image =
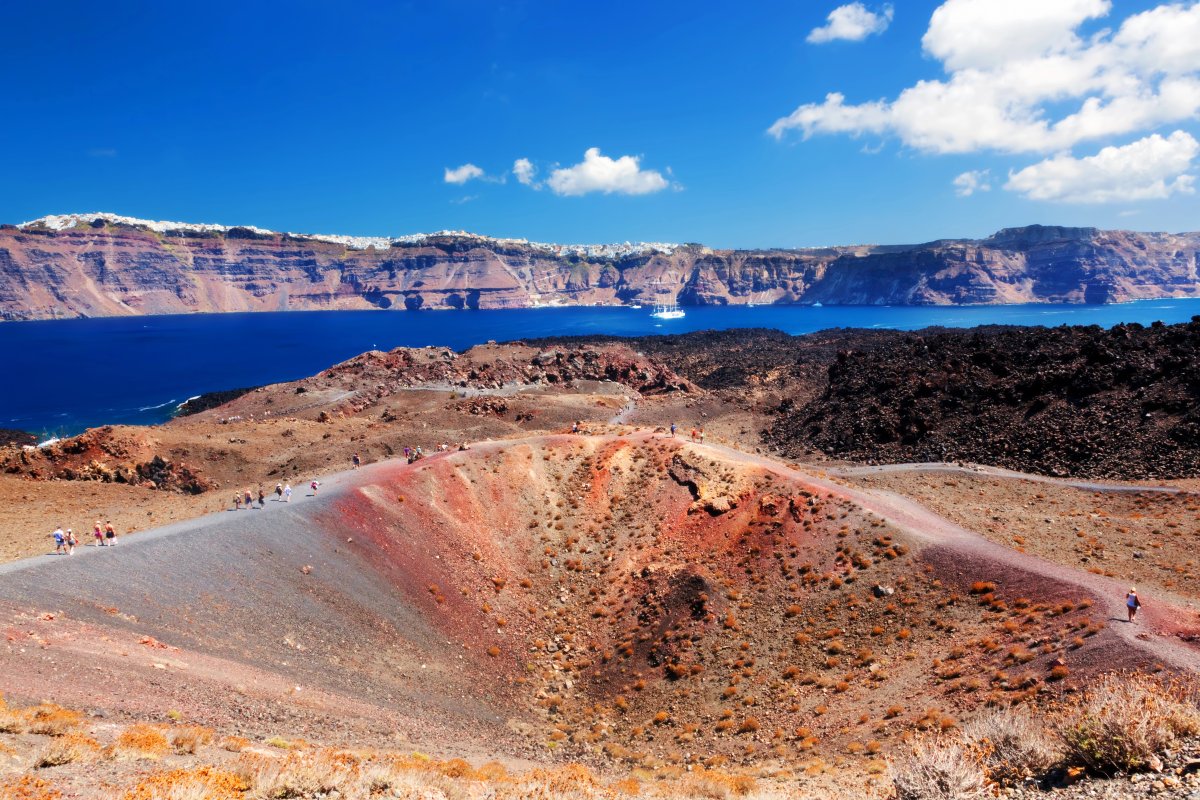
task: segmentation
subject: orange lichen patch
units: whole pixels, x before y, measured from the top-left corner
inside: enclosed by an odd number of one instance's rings
[[[23,776],[0,782],[0,800],[59,800],[63,796],[61,792],[55,789],[51,783],[42,779],[31,776]]]

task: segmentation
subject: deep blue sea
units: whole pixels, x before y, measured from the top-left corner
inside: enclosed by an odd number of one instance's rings
[[[514,310],[412,312],[352,311],[259,313],[134,317],[0,323],[0,364],[6,385],[0,389],[0,427],[24,429],[40,436],[69,435],[100,424],[164,422],[180,402],[201,393],[299,379],[367,350],[411,346],[440,345],[461,349],[490,340],[590,334],[636,335],[765,326],[796,334],[837,327],[915,329],[930,326],[970,327],[987,324],[1036,325],[1113,325],[1123,322],[1183,322],[1200,313],[1200,299],[1142,301],[1108,306],[1040,305],[948,307],[773,306],[743,307],[687,307],[684,319],[663,321],[650,317],[650,309],[595,307]]]

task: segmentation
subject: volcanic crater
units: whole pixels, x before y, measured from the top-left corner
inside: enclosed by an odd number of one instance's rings
[[[225,512],[134,537],[112,553],[90,547],[72,559],[16,562],[1,568],[0,601],[10,646],[0,656],[9,694],[41,698],[50,680],[56,701],[93,710],[99,702],[88,683],[51,680],[75,663],[86,663],[121,703],[99,712],[139,717],[177,708],[202,723],[264,736],[280,732],[363,744],[409,742],[435,752],[647,766],[791,763],[820,754],[870,766],[914,729],[951,729],[983,706],[1050,702],[1096,671],[1162,662],[1193,663],[1196,654],[1182,642],[1147,649],[1109,619],[1116,590],[1096,575],[1032,569],[1028,559],[950,525],[943,531],[887,511],[887,499],[746,454],[646,430],[608,435],[556,435],[497,441],[408,463],[391,460],[331,477],[318,494],[252,511]]]

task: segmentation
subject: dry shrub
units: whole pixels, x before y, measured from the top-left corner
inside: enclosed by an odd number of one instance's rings
[[[1102,774],[1143,771],[1149,768],[1152,762],[1181,738],[1200,734],[1200,710],[1196,703],[1195,686],[1139,674],[1115,674],[1102,677],[1094,687],[1086,691],[1082,705],[1072,719],[1060,727],[1058,734],[1063,744],[1067,762]]]
[[[82,724],[82,715],[78,712],[50,703],[45,703],[21,709],[12,709],[0,700],[0,733],[19,733],[26,732],[54,736],[62,736]]]
[[[211,744],[213,737],[213,731],[206,727],[195,725],[178,726],[172,730],[170,736],[170,745],[177,754],[194,754],[199,747]]]
[[[708,800],[727,800],[733,797],[746,797],[756,790],[756,783],[753,777],[743,775],[731,775],[711,770],[699,770],[684,777],[664,792],[665,796],[684,798],[704,798]]]
[[[120,795],[120,800],[240,800],[249,787],[244,778],[234,773],[209,766],[192,769],[177,769],[152,774],[145,777],[136,785]]]
[[[240,753],[250,745],[250,740],[244,737],[235,735],[230,735],[222,738],[219,744],[221,749],[231,752]]]
[[[26,720],[19,710],[11,709],[0,700],[0,733],[19,733],[24,732],[26,724]]]
[[[70,763],[89,763],[98,759],[102,750],[100,744],[94,739],[86,735],[76,732],[57,737],[48,743],[37,757],[34,765],[38,768],[58,766]]]
[[[760,728],[760,723],[756,718],[751,716],[744,719],[737,729],[739,733],[744,734],[757,732]]]
[[[112,746],[110,752],[113,758],[121,760],[158,759],[170,750],[168,739],[161,727],[143,723],[137,723],[122,731]]]
[[[962,732],[965,743],[977,753],[990,780],[1004,786],[1014,785],[1024,778],[1040,776],[1052,767],[1060,757],[1056,745],[1043,726],[1026,713],[1007,709],[977,719],[966,725]]]
[[[973,800],[987,795],[985,773],[976,758],[962,745],[944,740],[922,740],[915,743],[910,752],[896,759],[890,770],[897,800]]]
[[[242,753],[233,769],[259,796],[284,798],[327,795],[336,790],[342,793],[359,776],[358,759],[346,753],[335,751],[318,751],[314,752],[292,752],[281,758]]]

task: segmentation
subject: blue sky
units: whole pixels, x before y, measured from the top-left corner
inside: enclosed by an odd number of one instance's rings
[[[728,4],[681,2],[204,3],[62,2],[10,6],[0,36],[0,75],[4,79],[0,221],[19,222],[52,213],[103,211],[155,219],[252,225],[295,232],[390,235],[450,228],[560,242],[655,240],[742,247],[921,241],[948,236],[982,236],[1002,227],[1036,223],[1171,230],[1200,228],[1194,184],[1200,104],[1200,6],[1131,0],[973,0],[873,3],[828,15],[843,4],[813,0]],[[523,183],[513,169],[519,158],[534,170]]]

